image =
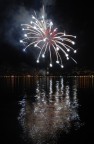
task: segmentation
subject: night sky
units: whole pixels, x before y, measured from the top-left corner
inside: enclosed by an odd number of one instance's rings
[[[77,35],[75,48],[77,49],[77,54],[72,57],[76,60],[77,60],[78,64],[77,65],[72,62],[68,61],[65,65],[65,67],[83,67],[91,69],[93,69],[93,63],[94,59],[93,52],[93,40],[92,42],[93,34],[92,24],[93,18],[93,14],[92,3],[90,3],[90,1],[85,2],[81,0],[78,1],[74,0],[45,0],[46,11],[47,15],[48,18],[52,19],[55,25],[60,27],[60,30],[65,30],[66,33],[76,35],[76,37]],[[36,66],[35,62],[36,58],[36,54],[37,52],[35,49],[31,50],[29,49],[25,54],[22,50],[23,46],[19,42],[22,36],[22,31],[20,25],[21,23],[25,23],[26,21],[30,22],[30,17],[35,9],[35,11],[39,12],[42,7],[42,0],[0,0],[0,65],[12,65],[16,66],[23,63],[27,64],[31,66]]]

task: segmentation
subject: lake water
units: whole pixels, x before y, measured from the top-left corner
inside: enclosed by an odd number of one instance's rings
[[[20,144],[71,144],[69,143],[76,144],[76,143],[83,144],[87,143],[91,144],[93,139],[93,131],[92,133],[93,127],[93,107],[94,85],[94,77],[90,76],[60,77],[32,77],[28,75],[23,77],[19,76],[0,76],[0,107],[1,115],[0,117],[2,121],[0,130],[2,134],[1,139],[2,137],[2,144],[15,144],[13,143]]]

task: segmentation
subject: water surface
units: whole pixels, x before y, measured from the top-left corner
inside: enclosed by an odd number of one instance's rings
[[[92,117],[93,110],[94,80],[94,76],[64,77],[39,77],[23,76],[25,77],[17,76],[7,76],[3,77],[0,77],[0,82],[1,104],[1,110],[2,126],[3,142],[7,140],[7,143],[12,144],[12,143],[21,144],[59,144],[80,143],[84,143],[88,142],[89,144],[92,139],[92,132],[90,128],[93,126]]]

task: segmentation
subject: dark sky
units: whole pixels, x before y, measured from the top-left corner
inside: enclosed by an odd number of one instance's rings
[[[53,20],[55,24],[56,25],[60,26],[60,31],[63,27],[67,33],[72,34],[77,36],[75,48],[78,50],[77,54],[73,57],[77,60],[78,64],[75,66],[80,67],[93,68],[93,63],[94,59],[93,52],[93,43],[92,39],[93,35],[92,23],[93,19],[93,12],[92,3],[90,3],[90,1],[85,2],[81,0],[78,1],[74,0],[49,0],[45,0],[45,2],[47,17]],[[0,65],[7,64],[14,65],[18,65],[21,63],[25,63],[30,65],[33,66],[35,65],[36,54],[36,50],[28,50],[27,53],[23,53],[22,50],[23,46],[20,45],[19,40],[21,38],[22,34],[20,24],[24,22],[29,20],[30,16],[33,12],[35,10],[39,13],[42,6],[42,4],[41,0],[0,0]],[[66,66],[69,67],[74,66],[76,65],[72,63],[74,62],[67,62]]]

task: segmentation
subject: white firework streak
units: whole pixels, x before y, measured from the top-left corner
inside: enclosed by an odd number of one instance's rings
[[[45,19],[45,15],[42,15],[41,19],[37,19],[36,16],[37,18],[36,13],[34,17],[32,14],[32,22],[31,20],[30,24],[21,24],[23,32],[24,30],[25,32],[24,37],[21,41],[20,39],[20,43],[23,43],[25,45],[25,49],[24,47],[23,51],[26,51],[27,48],[32,46],[32,45],[37,48],[40,49],[40,52],[37,58],[36,62],[39,63],[40,57],[45,58],[46,53],[48,50],[49,54],[50,61],[49,66],[51,67],[53,66],[52,49],[53,49],[56,56],[56,63],[58,64],[63,68],[64,66],[62,62],[62,58],[61,53],[63,53],[64,54],[66,59],[69,60],[70,57],[76,64],[77,62],[68,54],[71,50],[72,51],[75,53],[78,51],[76,50],[71,46],[69,45],[74,45],[75,43],[72,39],[76,38],[76,36],[70,35],[66,35],[65,33],[61,32],[57,32],[57,28],[54,28],[53,26],[53,22],[51,20]]]

